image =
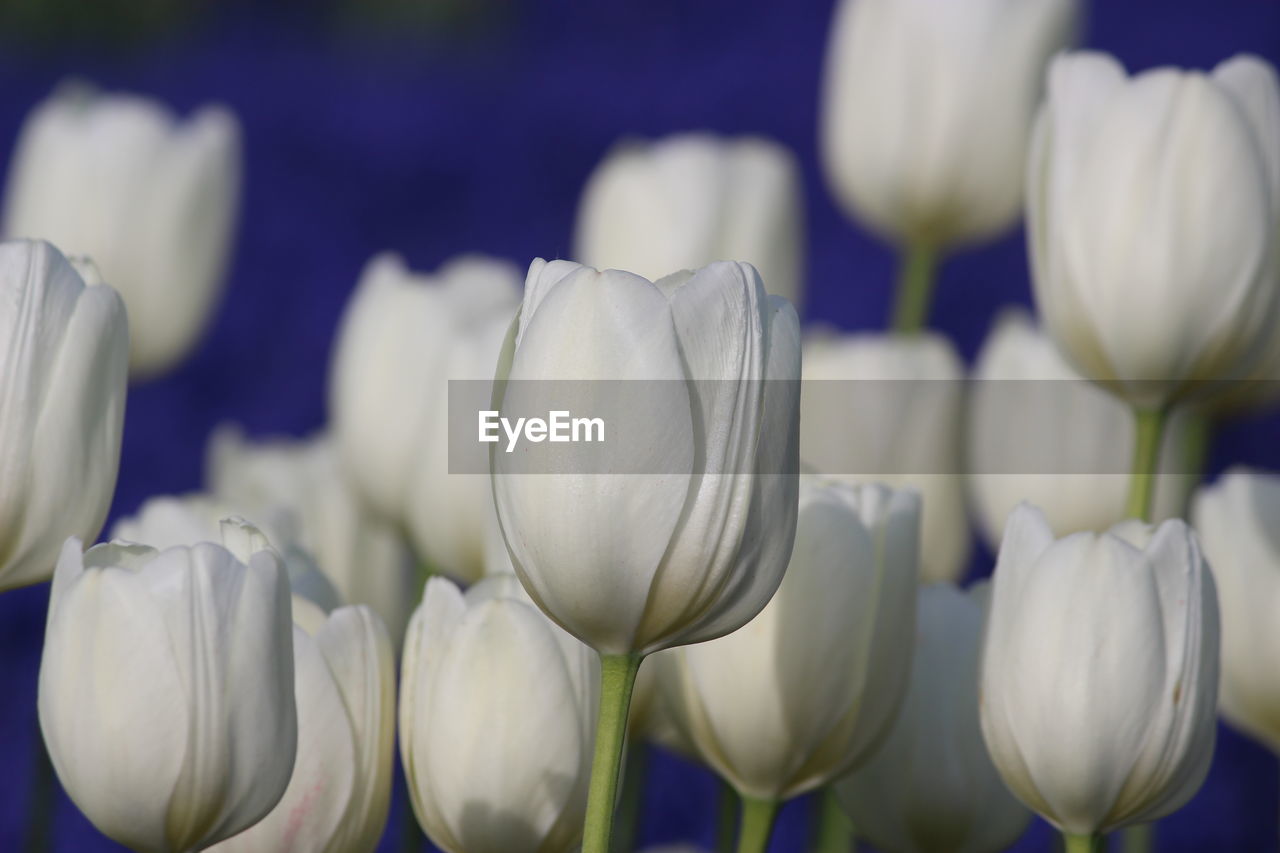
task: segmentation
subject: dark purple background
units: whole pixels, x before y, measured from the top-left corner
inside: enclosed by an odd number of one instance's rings
[[[568,255],[578,192],[592,167],[618,136],[700,129],[771,134],[796,149],[803,165],[810,239],[807,316],[852,329],[880,328],[887,313],[893,256],[838,214],[820,176],[815,150],[818,87],[831,1],[781,2],[642,0],[595,3],[565,1],[490,5],[491,18],[434,34],[414,29],[343,31],[308,4],[227,4],[176,32],[123,50],[86,44],[35,51],[9,44],[0,51],[0,156],[6,160],[24,113],[69,72],[111,87],[152,94],[185,111],[207,100],[225,101],[239,114],[245,130],[247,181],[241,226],[224,304],[203,344],[182,370],[131,392],[114,515],[130,512],[148,495],[199,487],[205,438],[217,421],[237,418],[252,433],[304,433],[323,424],[330,338],[362,264],[375,252],[393,247],[427,270],[461,251],[485,251],[517,261]],[[1268,0],[1111,0],[1094,4],[1085,44],[1117,53],[1132,70],[1167,63],[1205,67],[1246,49],[1280,62],[1280,2]],[[1160,851],[1275,850],[1280,799],[1275,761],[1266,751],[1224,729],[1210,779],[1189,806],[1160,826]],[[0,850],[19,850],[34,754],[36,677],[47,589],[43,586],[0,595]],[[1030,300],[1022,236],[1015,234],[995,245],[958,256],[945,267],[933,318],[971,358],[998,306]],[[642,844],[687,839],[712,844],[716,785],[706,773],[659,755],[654,763],[641,836]],[[1212,468],[1237,460],[1280,468],[1275,418],[1231,427],[1218,435]],[[63,796],[57,805],[56,851],[114,850]],[[785,811],[773,851],[802,850],[806,803]],[[1038,821],[1018,850],[1050,850],[1048,827]],[[396,801],[383,850],[393,851],[403,803]],[[972,571],[989,572],[990,554],[979,554]]]

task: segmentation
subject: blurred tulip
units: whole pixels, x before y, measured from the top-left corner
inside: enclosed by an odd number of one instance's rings
[[[1163,68],[1129,78],[1113,58],[1095,52],[1060,56],[1052,65],[1047,99],[1039,120],[1029,166],[1028,215],[1036,301],[1051,336],[1084,376],[1104,384],[1134,405],[1154,409],[1191,390],[1188,384],[1198,380],[1241,379],[1253,369],[1277,323],[1277,260],[1280,256],[1280,87],[1269,64],[1246,55],[1222,63],[1210,74]]]
[[[998,548],[1005,522],[1018,503],[1025,501],[1042,510],[1057,536],[1080,531],[1103,531],[1124,519],[1135,425],[1132,411],[1112,395],[1089,383],[1064,360],[1050,338],[1022,311],[1006,311],[998,319],[977,357],[968,413],[967,446],[968,485],[981,529],[992,549]],[[1171,473],[1157,477],[1154,520],[1181,517],[1197,476],[1182,473],[1178,453],[1187,439],[1185,422],[1175,417],[1163,443],[1163,468]]]
[[[490,479],[480,474],[449,474],[448,380],[492,380],[505,333],[519,306],[519,273],[506,262],[480,257],[459,257],[432,275],[412,274],[395,255],[381,255],[370,261],[346,309],[335,350],[329,401],[337,452],[347,476],[373,507],[387,518],[405,527],[419,556],[429,561],[433,568],[468,583],[477,580],[486,570],[486,533],[494,510]]]
[[[1050,57],[1070,41],[1079,12],[1077,0],[842,0],[832,25],[825,76],[821,137],[824,164],[835,195],[848,212],[897,244],[926,244],[936,249],[993,238],[1012,226],[1021,211],[1024,165],[1034,110],[1041,93],[1044,69]]]
[[[495,453],[493,484],[498,513],[517,574],[534,600],[553,620],[604,655],[646,654],[661,648],[715,638],[738,628],[762,610],[781,580],[795,531],[799,342],[796,313],[782,298],[766,295],[758,275],[749,265],[721,261],[697,271],[678,273],[654,283],[630,273],[538,260],[530,268],[519,323],[511,328],[497,379],[503,389],[493,408],[520,408],[522,388],[546,389],[547,381],[508,386],[526,380],[619,380],[618,387],[636,386],[628,380],[651,380],[626,397],[632,440],[570,447],[598,447],[600,468],[584,472],[527,474],[525,454]]]
[[[835,335],[820,333],[806,336],[803,365],[804,393],[801,402],[800,457],[820,475],[853,483],[874,481],[918,490],[923,502],[921,561],[921,578],[923,582],[954,581],[964,572],[971,547],[963,481],[958,463],[962,453],[964,367],[948,340],[938,335],[903,336],[874,334]]]
[[[581,835],[591,763],[600,667],[590,650],[548,621],[531,603],[512,575],[486,578],[464,594],[448,579],[431,578],[408,630],[401,678],[400,749],[416,816],[432,842],[449,853],[558,853],[575,849]]]
[[[387,632],[375,613],[365,606],[343,607],[329,615],[307,600],[294,598],[294,667],[298,722],[297,759],[289,785],[276,807],[260,823],[212,848],[222,853],[371,853],[376,848],[384,830],[389,810],[395,723],[395,686],[394,655]]]
[[[382,618],[398,650],[415,601],[415,572],[412,557],[395,527],[371,511],[354,491],[339,464],[333,440],[327,433],[304,439],[279,438],[250,442],[237,427],[225,426],[216,430],[209,442],[206,467],[206,485],[238,513],[271,525],[309,553],[346,603],[368,605]]]
[[[82,554],[80,541],[72,537],[65,543],[54,575],[39,682],[39,718],[53,767],[72,800],[104,835],[142,853],[202,850],[253,825],[270,812],[284,793],[295,763],[296,726],[290,598],[281,561],[271,549],[257,550],[244,564],[223,546],[209,543],[160,551],[140,545],[101,544]]]
[[[92,541],[100,531],[115,489],[125,404],[128,331],[124,306],[111,287],[87,286],[56,249],[44,242],[14,241],[0,244],[0,341],[0,484],[0,591],[49,579],[63,541],[71,534]]]
[[[861,837],[892,853],[994,853],[1009,848],[1026,829],[1031,813],[1009,793],[987,753],[979,723],[978,676],[988,585],[984,582],[965,592],[948,585],[927,586],[919,590],[916,643],[908,693],[888,736],[862,767],[839,782],[835,789]]]
[[[1207,772],[1214,748],[1220,623],[1213,580],[1193,532],[1180,520],[1169,520],[1154,528],[1135,521],[1124,522],[1104,534],[1078,533],[1057,541],[1041,512],[1023,503],[1010,516],[996,566],[982,662],[981,724],[990,755],[1006,784],[1019,799],[1067,834],[1085,836],[1163,817],[1179,808],[1198,790]]]
[[[682,133],[651,142],[629,141],[618,145],[594,171],[584,191],[579,207],[575,242],[579,259],[590,267],[624,269],[655,281],[673,270],[695,269],[718,260],[739,260],[751,263],[759,272],[767,291],[798,305],[802,287],[803,211],[799,169],[790,150],[762,137],[720,137],[705,133]]]
[[[1275,617],[1280,603],[1280,476],[1234,468],[1223,475],[1215,485],[1202,487],[1195,495],[1192,518],[1214,572],[1222,606],[1221,713],[1228,722],[1280,755],[1280,674],[1275,666],[1280,650],[1280,621]]]
[[[65,84],[34,109],[26,119],[13,156],[5,198],[4,229],[7,236],[49,239],[67,253],[90,255],[107,282],[119,290],[128,306],[130,331],[129,370],[134,377],[148,377],[168,371],[189,354],[205,327],[218,299],[234,228],[240,181],[240,128],[234,115],[222,107],[205,106],[184,122],[157,101],[130,95],[101,94],[83,84]]]
[[[918,577],[919,497],[882,486],[817,485],[806,482],[802,487],[794,552],[777,594],[757,617],[734,633],[716,640],[672,650],[665,689],[677,724],[698,749],[699,756],[746,799],[784,801],[828,783],[865,760],[891,724],[908,683]]]

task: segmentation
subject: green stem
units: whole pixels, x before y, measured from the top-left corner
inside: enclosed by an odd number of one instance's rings
[[[643,656],[638,654],[618,655],[601,654],[601,687],[595,745],[584,830],[582,853],[607,853],[610,848],[610,840],[617,795],[619,772],[631,699],[637,672]]]
[[[717,777],[719,789],[717,816],[716,849],[717,853],[733,853],[738,817],[740,799],[736,791],[727,782]]]
[[[816,853],[850,853],[855,836],[853,823],[840,805],[833,788],[829,786],[818,793],[818,801],[816,837],[811,849]]]
[[[938,253],[932,246],[922,242],[908,244],[903,250],[896,290],[891,329],[898,334],[915,334],[923,330],[926,326],[936,280]]]
[[[1152,849],[1155,823],[1148,823],[1126,827],[1123,831],[1123,853],[1146,853]]]
[[[1149,522],[1151,518],[1155,479],[1162,439],[1168,415],[1167,408],[1144,409],[1135,407],[1134,412],[1136,424],[1134,449],[1126,510],[1126,517]]]
[[[1065,853],[1097,853],[1101,848],[1099,835],[1075,835],[1063,833],[1064,849]]]
[[[45,853],[53,849],[53,821],[57,795],[56,777],[38,723],[35,732],[34,760],[27,821],[23,844],[24,853]]]
[[[647,773],[649,755],[647,745],[643,742],[631,744],[627,749],[627,758],[622,781],[622,795],[618,810],[611,846],[613,853],[629,853],[635,849]]]
[[[765,853],[780,806],[778,801],[742,797],[742,815],[737,849],[738,853]]]

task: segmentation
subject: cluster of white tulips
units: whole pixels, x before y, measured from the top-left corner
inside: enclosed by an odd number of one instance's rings
[[[249,440],[231,423],[210,436],[204,491],[153,497],[98,544],[115,486],[128,384],[171,370],[195,345],[218,299],[239,194],[240,132],[233,114],[212,106],[183,121],[152,101],[67,86],[30,114],[10,168],[0,249],[0,590],[53,580],[37,699],[44,744],[65,792],[102,833],[139,852],[368,853],[385,833],[397,746],[414,815],[426,836],[449,853],[607,853],[632,843],[615,826],[629,744],[657,743],[711,769],[739,796],[738,850],[764,852],[781,804],[822,790],[824,850],[850,850],[852,834],[894,853],[989,852],[1013,845],[1036,813],[1062,832],[1069,852],[1092,850],[1105,833],[1149,824],[1183,806],[1202,785],[1214,752],[1216,714],[1280,752],[1280,476],[1235,469],[1208,487],[1197,482],[1212,425],[1273,404],[1280,371],[1280,81],[1266,61],[1237,55],[1208,72],[1162,68],[1130,76],[1112,56],[1070,51],[1083,13],[1077,0],[841,0],[831,30],[820,139],[830,190],[850,216],[899,249],[903,267],[889,332],[848,335],[799,325],[805,242],[796,160],[772,140],[691,134],[618,146],[582,191],[574,261],[534,259],[526,270],[476,254],[420,274],[389,253],[372,259],[354,289],[333,348],[327,429],[306,439]],[[482,382],[494,409],[520,409],[537,387],[646,388],[626,427],[631,439],[534,453],[488,452],[488,474],[452,471],[457,426],[477,413],[450,411],[450,381]],[[971,374],[944,335],[926,331],[932,292],[946,253],[1005,233],[1025,211],[1036,314],[1011,309],[995,320]],[[970,517],[998,554],[991,581],[957,587],[971,557]],[[818,287],[864,286],[856,272]]]

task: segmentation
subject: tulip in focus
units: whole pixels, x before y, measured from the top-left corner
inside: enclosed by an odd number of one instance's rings
[[[791,152],[779,144],[760,137],[726,138],[704,133],[682,133],[651,142],[628,141],[618,145],[591,175],[580,202],[575,242],[579,260],[592,267],[624,269],[653,280],[679,269],[695,269],[718,260],[741,260],[751,263],[759,272],[768,292],[779,295],[798,306],[802,287],[803,215],[799,169]]]
[[[137,96],[102,94],[83,84],[65,84],[27,115],[9,171],[4,211],[4,231],[7,236],[48,239],[70,254],[91,256],[106,281],[119,290],[128,306],[130,330],[129,371],[136,379],[166,373],[185,357],[200,337],[218,300],[234,229],[240,182],[240,131],[235,116],[222,107],[205,106],[184,122],[159,102]]]
[[[1130,824],[1153,821],[1180,808],[1201,786],[1213,755],[1218,682],[1219,616],[1213,580],[1194,533],[1182,520],[1168,520],[1156,528],[1127,520],[1104,534],[1077,533],[1056,541],[1044,514],[1023,503],[1011,514],[999,553],[984,644],[981,683],[981,724],[992,760],[1013,794],[1068,836],[1087,837]]]
[[[862,767],[836,784],[836,792],[860,835],[880,849],[902,853],[997,853],[1010,847],[1025,830],[1031,815],[1007,790],[989,757],[979,725],[978,677],[988,585],[984,582],[966,592],[949,585],[926,586],[918,592],[917,635],[907,695],[888,736]]]
[[[575,849],[581,837],[591,763],[600,667],[590,650],[548,621],[529,600],[512,576],[488,577],[464,593],[446,578],[429,579],[422,602],[408,627],[401,678],[400,747],[415,814],[431,841],[448,853],[562,853]]]
[[[866,759],[892,723],[908,683],[917,591],[920,502],[915,494],[878,485],[817,484],[806,482],[801,488],[795,547],[783,582],[765,609],[744,627],[720,639],[667,651],[663,686],[673,717],[701,758],[746,799],[779,803],[829,783]]]
[[[140,853],[202,850],[259,822],[285,793],[294,765],[297,732],[289,590],[281,561],[272,549],[256,550],[245,563],[219,544],[207,543],[158,551],[142,545],[101,544],[82,554],[80,541],[71,537],[64,546],[55,571],[39,679],[38,712],[45,743],[58,777],[72,800],[103,834]]]
[[[0,592],[49,579],[63,541],[72,534],[87,541],[97,538],[115,490],[125,404],[129,331],[123,303],[110,286],[88,286],[56,248],[44,242],[14,241],[0,244],[0,341],[0,480]]]
[[[801,402],[800,455],[803,462],[821,476],[856,483],[876,481],[917,490],[922,498],[921,580],[925,582],[955,581],[965,569],[971,546],[963,481],[956,461],[961,457],[964,395],[964,368],[956,351],[944,337],[928,334],[909,337],[873,334],[837,335],[819,332],[806,337],[803,362],[804,390]]]
[[[1201,488],[1194,498],[1192,520],[1212,564],[1222,606],[1221,713],[1228,722],[1280,755],[1280,673],[1276,665],[1280,651],[1280,621],[1276,615],[1280,606],[1280,476],[1237,469],[1225,473],[1217,483]]]
[[[482,577],[488,566],[506,559],[488,549],[494,504],[489,477],[479,474],[449,474],[449,380],[492,380],[504,337],[520,304],[518,270],[505,262],[470,255],[455,259],[431,275],[412,273],[395,255],[382,255],[370,261],[345,311],[335,350],[329,400],[336,449],[344,471],[360,494],[386,519],[405,526],[416,552],[436,570],[468,583]]]

